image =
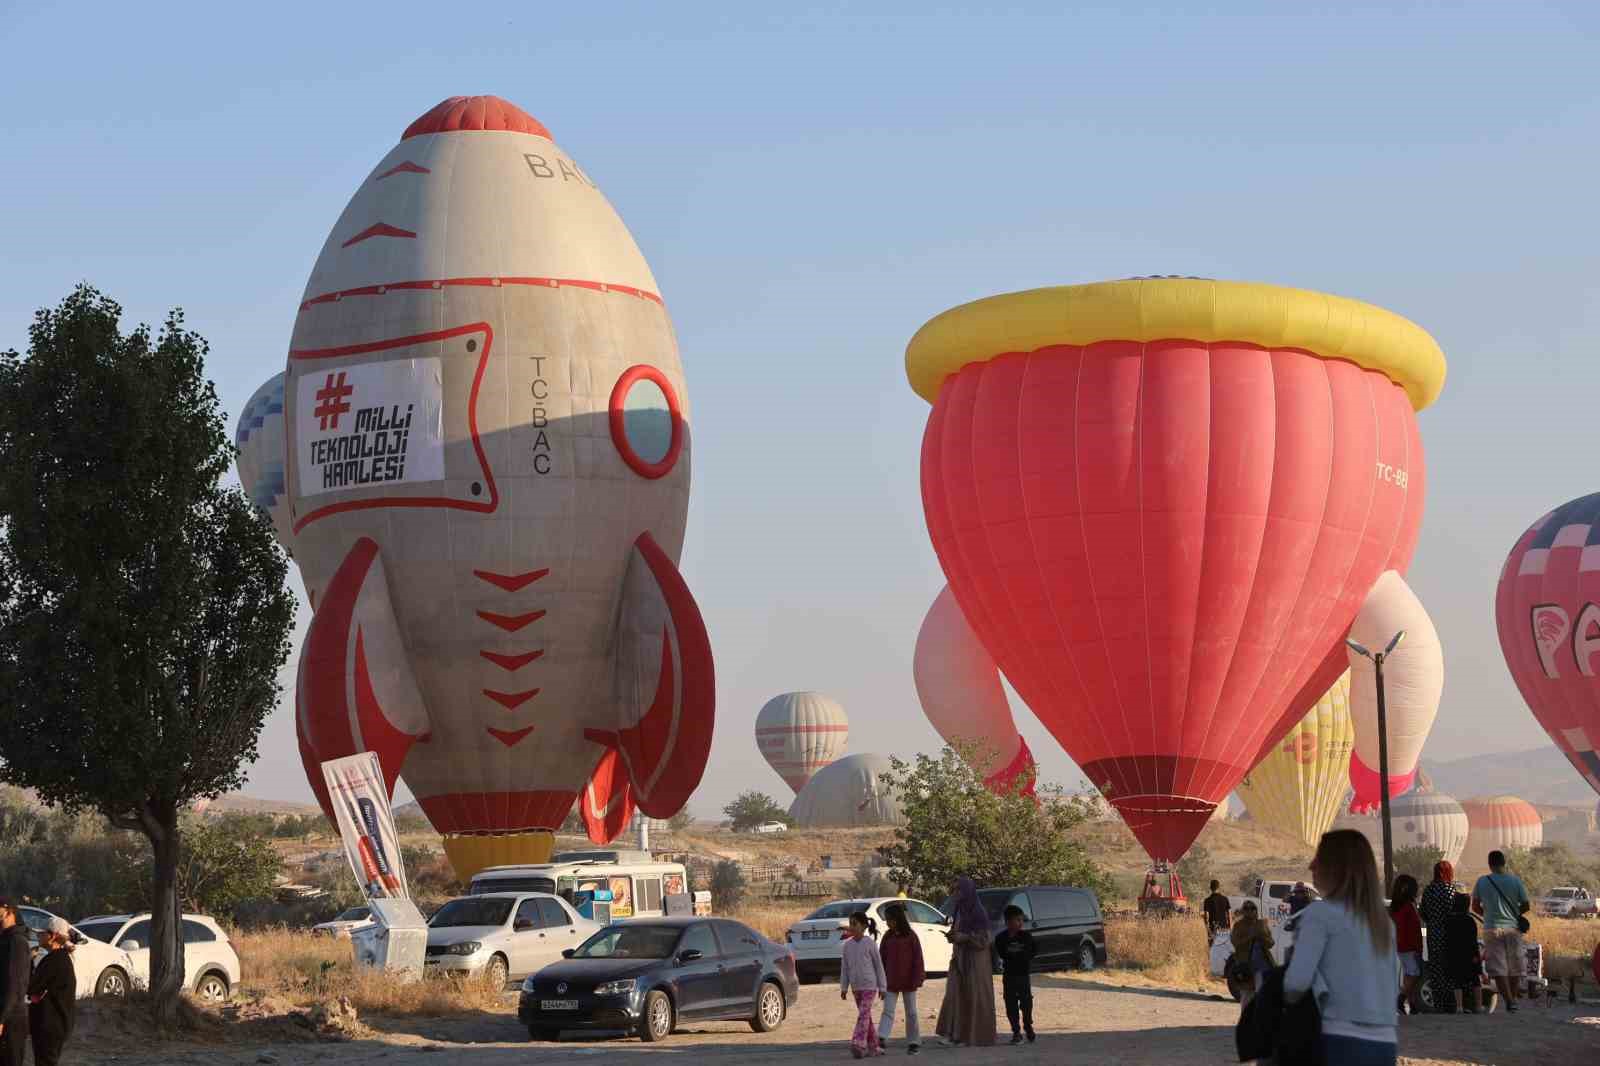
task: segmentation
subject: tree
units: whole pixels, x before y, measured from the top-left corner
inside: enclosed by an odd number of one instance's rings
[[[201,823],[184,827],[177,876],[177,892],[184,910],[228,916],[243,901],[271,898],[282,866],[281,858],[265,837],[233,835],[222,825]]]
[[[971,876],[979,885],[1066,884],[1092,888],[1104,894],[1111,887],[1109,877],[1097,867],[1071,832],[1090,818],[1092,809],[1081,797],[1067,796],[1058,785],[1039,787],[1036,800],[1024,792],[1030,782],[1019,779],[1005,795],[992,792],[960,752],[948,746],[936,757],[920,753],[913,764],[892,758],[891,769],[880,777],[883,785],[896,791],[908,821],[895,831],[895,843],[879,850],[891,863],[890,877],[914,895],[935,900],[943,899],[959,875]]]
[[[743,793],[723,808],[723,812],[729,819],[734,832],[747,831],[767,822],[779,822],[791,827],[795,824],[786,810],[777,804],[771,796],[751,789]]]
[[[1417,879],[1419,885],[1424,886],[1430,882],[1435,864],[1444,858],[1444,852],[1436,847],[1425,845],[1414,845],[1395,849],[1393,853],[1393,867],[1395,875],[1408,874]],[[1387,890],[1392,892],[1392,884]]]
[[[732,860],[720,860],[713,869],[710,888],[713,906],[718,913],[727,913],[737,908],[744,898],[746,892],[747,884],[744,874],[738,863]]]
[[[1508,870],[1522,880],[1531,898],[1536,898],[1554,887],[1572,885],[1594,887],[1600,880],[1600,864],[1591,864],[1575,855],[1567,845],[1559,842],[1551,842],[1529,849],[1513,849],[1506,852]]]
[[[145,325],[123,334],[118,305],[84,284],[54,309],[40,310],[30,329],[28,353],[0,352],[0,762],[0,776],[69,811],[94,809],[117,827],[142,833],[151,848],[152,943],[151,985],[157,1022],[174,1022],[183,973],[179,917],[180,814],[192,801],[239,788],[265,719],[279,696],[277,673],[287,657],[294,604],[285,586],[286,560],[267,523],[238,488],[220,484],[234,457],[214,388],[204,377],[205,343],[174,310],[156,338]]]
[[[1177,864],[1176,871],[1187,895],[1191,898],[1203,893],[1208,893],[1214,862],[1209,850],[1196,842]]]
[[[693,823],[693,816],[686,806],[674,814],[668,819],[668,828],[677,832],[681,832],[690,828]]]
[[[873,865],[868,857],[863,859],[856,868],[851,878],[842,883],[841,890],[846,897],[867,899],[895,895],[895,887],[885,876],[880,868]]]

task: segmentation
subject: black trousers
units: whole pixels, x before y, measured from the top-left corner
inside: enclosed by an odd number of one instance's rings
[[[33,1066],[58,1066],[66,1041],[66,1037],[56,1034],[35,1032],[32,1037],[33,1055]]]
[[[1003,996],[1006,1014],[1014,1035],[1024,1031],[1031,1036],[1034,1032],[1033,1017],[1033,1000],[1030,977],[1025,973],[1017,975],[1007,974],[1003,976]]]
[[[0,1066],[24,1066],[25,1058],[28,1045],[28,1027],[26,1015],[19,1018],[5,1020],[3,1033],[0,1033]]]

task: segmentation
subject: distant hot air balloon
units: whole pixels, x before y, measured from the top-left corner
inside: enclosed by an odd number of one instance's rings
[[[1315,845],[1335,819],[1348,789],[1349,762],[1354,742],[1354,729],[1349,706],[1350,674],[1346,673],[1323,695],[1299,723],[1253,767],[1236,789],[1254,819],[1263,825],[1293,835],[1308,845]]]
[[[926,716],[947,743],[986,758],[985,764],[975,768],[986,775],[986,784],[998,791],[1006,791],[1021,774],[1029,775],[1031,791],[1036,770],[1028,746],[1017,730],[994,660],[971,629],[947,585],[934,600],[919,631],[913,658],[913,674],[918,695]]]
[[[1443,659],[1438,635],[1427,613],[1400,575],[1391,570],[1384,573],[1372,588],[1349,633],[1350,639],[1377,653],[1403,629],[1404,639],[1385,659],[1384,667],[1391,797],[1410,790],[1421,751],[1436,715],[1443,686]],[[1355,724],[1355,749],[1350,762],[1350,782],[1354,792],[1351,811],[1367,811],[1380,804],[1379,749],[1374,661],[1351,649],[1347,652],[1351,675],[1350,688],[1351,714]]]
[[[1417,847],[1437,848],[1445,860],[1454,864],[1461,859],[1469,834],[1468,817],[1460,803],[1450,796],[1436,792],[1424,794],[1413,791],[1391,800],[1391,840],[1394,848]],[[1382,832],[1380,818],[1376,812],[1361,814],[1344,812],[1333,822],[1334,828],[1353,828],[1363,833],[1372,844],[1376,854],[1382,855]]]
[[[271,519],[278,540],[287,547],[293,539],[286,485],[284,427],[284,373],[277,373],[255,391],[241,412],[236,432],[237,465],[242,487],[253,504]]]
[[[1501,571],[1496,598],[1496,621],[1503,654],[1515,682],[1532,713],[1582,777],[1600,794],[1600,687],[1597,683],[1600,656],[1600,497],[1599,493],[1572,500],[1541,518],[1518,539]]]
[[[758,713],[755,728],[757,746],[769,764],[797,794],[816,773],[839,757],[845,749],[848,737],[848,722],[843,706],[819,692],[802,691],[782,694],[768,701]]]
[[[403,774],[463,881],[486,864],[544,861],[563,820],[577,804],[592,839],[609,840],[626,829],[635,808],[654,818],[675,814],[702,778],[714,721],[714,669],[701,613],[676,565],[685,533],[691,445],[685,384],[672,326],[646,261],[606,198],[534,118],[498,97],[451,97],[418,118],[361,182],[318,255],[296,314],[286,369],[265,386],[240,429],[242,481],[270,511],[298,566],[315,612],[298,663],[296,732],[309,780],[331,818],[320,762],[364,751],[377,753],[390,789]],[[281,391],[284,487],[271,470],[267,428]]]
[[[1543,844],[1543,821],[1535,806],[1522,799],[1508,794],[1494,797],[1472,799],[1461,802],[1469,823],[1469,832],[1464,855],[1473,867],[1487,866],[1487,854],[1492,850],[1530,849]]]
[[[888,758],[875,754],[855,754],[838,759],[820,770],[800,792],[788,811],[800,827],[809,828],[899,825],[905,822],[904,811],[893,790],[882,783],[881,776],[892,768]]]
[[[922,448],[922,497],[933,547],[963,613],[1021,697],[1121,814],[1154,860],[1177,860],[1263,748],[1284,735],[1347,666],[1341,643],[1370,589],[1385,570],[1404,571],[1415,545],[1422,515],[1424,459],[1415,413],[1439,395],[1445,358],[1429,334],[1397,315],[1353,300],[1272,286],[1180,278],[1149,278],[1028,291],[993,297],[947,311],[923,326],[907,347],[906,368],[913,388],[933,405]]]

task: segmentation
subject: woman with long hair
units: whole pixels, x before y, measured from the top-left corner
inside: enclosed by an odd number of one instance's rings
[[[1417,879],[1408,874],[1401,874],[1395,880],[1391,893],[1389,912],[1395,928],[1396,948],[1402,971],[1402,987],[1398,1002],[1400,1011],[1415,1014],[1421,1011],[1419,992],[1422,970],[1422,925],[1416,902],[1419,892]]]
[[[1434,865],[1432,880],[1423,891],[1419,905],[1419,912],[1432,946],[1424,970],[1428,983],[1434,992],[1434,1010],[1447,1011],[1453,1006],[1452,998],[1443,994],[1455,986],[1448,969],[1445,952],[1442,947],[1445,941],[1445,930],[1454,909],[1453,898],[1458,895],[1454,883],[1455,872],[1450,862],[1442,860]]]
[[[994,1000],[992,951],[993,933],[989,917],[977,893],[976,885],[970,877],[961,876],[952,891],[951,928],[946,935],[953,947],[943,1002],[938,1016],[935,1033],[945,1045],[993,1046],[996,1039],[996,1017]]]
[[[1397,1021],[1396,998],[1399,970],[1393,925],[1385,908],[1382,888],[1371,845],[1359,831],[1337,830],[1323,834],[1310,866],[1314,884],[1324,899],[1311,903],[1298,917],[1293,951],[1283,983],[1286,1000],[1296,1003],[1316,986],[1321,1022],[1323,1058],[1326,1066],[1395,1066],[1397,1059]]]

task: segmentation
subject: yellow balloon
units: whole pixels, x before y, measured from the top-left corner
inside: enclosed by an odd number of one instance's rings
[[[491,866],[547,863],[553,852],[554,834],[546,831],[531,831],[514,834],[478,835],[445,834],[443,838],[444,849],[459,880],[466,883],[478,872]]]
[[[1236,790],[1254,819],[1264,825],[1293,834],[1309,845],[1314,845],[1333,823],[1349,787],[1349,765],[1354,742],[1354,729],[1349,707],[1350,674],[1347,670],[1276,747],[1251,770]]]

